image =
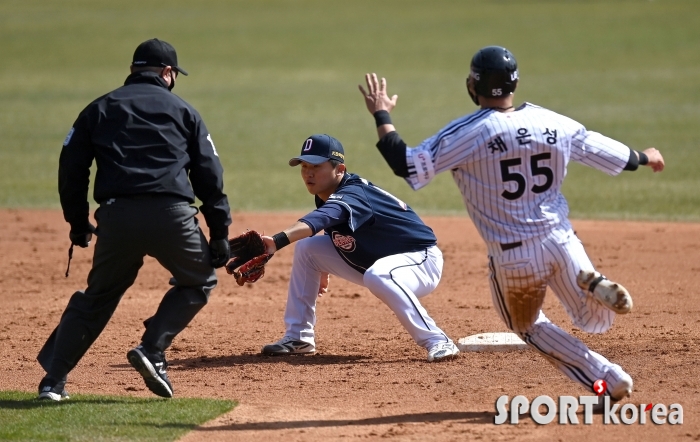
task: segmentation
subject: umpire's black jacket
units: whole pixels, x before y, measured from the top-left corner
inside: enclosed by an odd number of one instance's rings
[[[65,218],[74,233],[88,232],[89,208],[87,197],[90,167],[94,158],[97,166],[94,190],[94,198],[99,204],[111,198],[148,194],[162,194],[178,196],[193,204],[196,196],[204,203],[200,208],[209,228],[212,239],[227,238],[231,217],[227,197],[223,192],[223,170],[209,133],[198,112],[186,102],[169,91],[166,83],[155,72],[141,71],[128,76],[123,86],[93,101],[81,112],[65,140],[59,162],[59,195]]]

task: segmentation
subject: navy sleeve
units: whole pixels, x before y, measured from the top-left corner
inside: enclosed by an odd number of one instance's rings
[[[231,223],[230,209],[227,197],[223,190],[223,168],[220,161],[213,141],[204,123],[197,113],[193,110],[193,115],[195,126],[195,133],[189,147],[189,153],[191,161],[189,176],[195,196],[201,200],[203,204],[200,209],[206,221],[212,239],[220,239],[228,237],[228,227]]]
[[[71,230],[75,233],[89,232],[89,208],[88,195],[90,168],[94,158],[94,150],[90,136],[87,110],[83,110],[66,137],[59,157],[58,186],[60,200],[65,220],[71,225]]]
[[[332,226],[344,223],[348,221],[350,216],[349,210],[343,204],[324,204],[324,205],[312,212],[302,217],[299,221],[308,225],[312,230],[312,235],[314,235],[320,231]]]

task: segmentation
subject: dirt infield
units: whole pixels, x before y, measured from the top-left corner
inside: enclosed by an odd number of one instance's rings
[[[240,287],[223,270],[209,304],[176,340],[167,355],[176,396],[238,399],[241,405],[232,412],[193,431],[183,440],[283,440],[287,441],[376,440],[456,441],[461,440],[601,440],[700,440],[700,344],[700,224],[680,224],[580,221],[573,224],[598,270],[625,285],[634,296],[635,311],[618,319],[612,330],[602,335],[588,335],[575,330],[551,293],[544,306],[551,320],[582,339],[594,350],[623,366],[635,378],[635,393],[628,403],[680,403],[684,411],[683,425],[627,425],[604,425],[598,415],[592,425],[537,425],[527,416],[517,425],[494,425],[495,401],[500,395],[551,396],[588,394],[531,351],[494,354],[472,352],[447,363],[427,364],[425,351],[416,345],[386,307],[365,289],[332,278],[331,291],[318,301],[317,355],[287,358],[259,357],[260,347],[283,336],[283,316],[292,250],[284,249],[270,262],[266,276],[255,285]],[[0,209],[0,280],[2,284],[0,318],[0,390],[34,391],[43,373],[34,357],[56,324],[72,292],[84,288],[93,250],[76,249],[69,278],[64,277],[67,258],[67,227],[59,211],[27,211]],[[443,280],[437,289],[423,303],[441,327],[455,339],[476,333],[507,330],[493,310],[488,287],[485,248],[467,217],[427,217],[426,222],[434,228],[445,257]],[[153,397],[126,360],[126,351],[138,343],[143,330],[142,321],[154,312],[168,286],[169,275],[149,257],[134,286],[126,293],[111,322],[69,378],[69,392]],[[260,214],[234,213],[234,233],[251,227],[271,234],[289,225],[299,214]]]

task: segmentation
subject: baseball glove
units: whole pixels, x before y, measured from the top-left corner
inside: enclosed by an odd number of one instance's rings
[[[247,282],[252,284],[264,276],[266,263],[271,259],[273,255],[266,253],[266,248],[261,235],[254,230],[250,230],[234,238],[229,239],[229,243],[232,259],[225,265],[227,273],[234,276],[238,285],[242,286]]]

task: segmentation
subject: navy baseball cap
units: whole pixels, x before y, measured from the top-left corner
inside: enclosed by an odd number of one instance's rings
[[[142,42],[136,49],[133,56],[132,65],[139,67],[146,66],[159,67],[170,66],[179,73],[187,76],[188,74],[185,70],[178,66],[176,51],[173,46],[166,42],[155,38]]]
[[[307,138],[303,144],[300,155],[289,160],[289,166],[296,166],[303,161],[312,164],[317,165],[332,159],[344,164],[344,150],[342,145],[337,139],[325,134],[316,134]]]

